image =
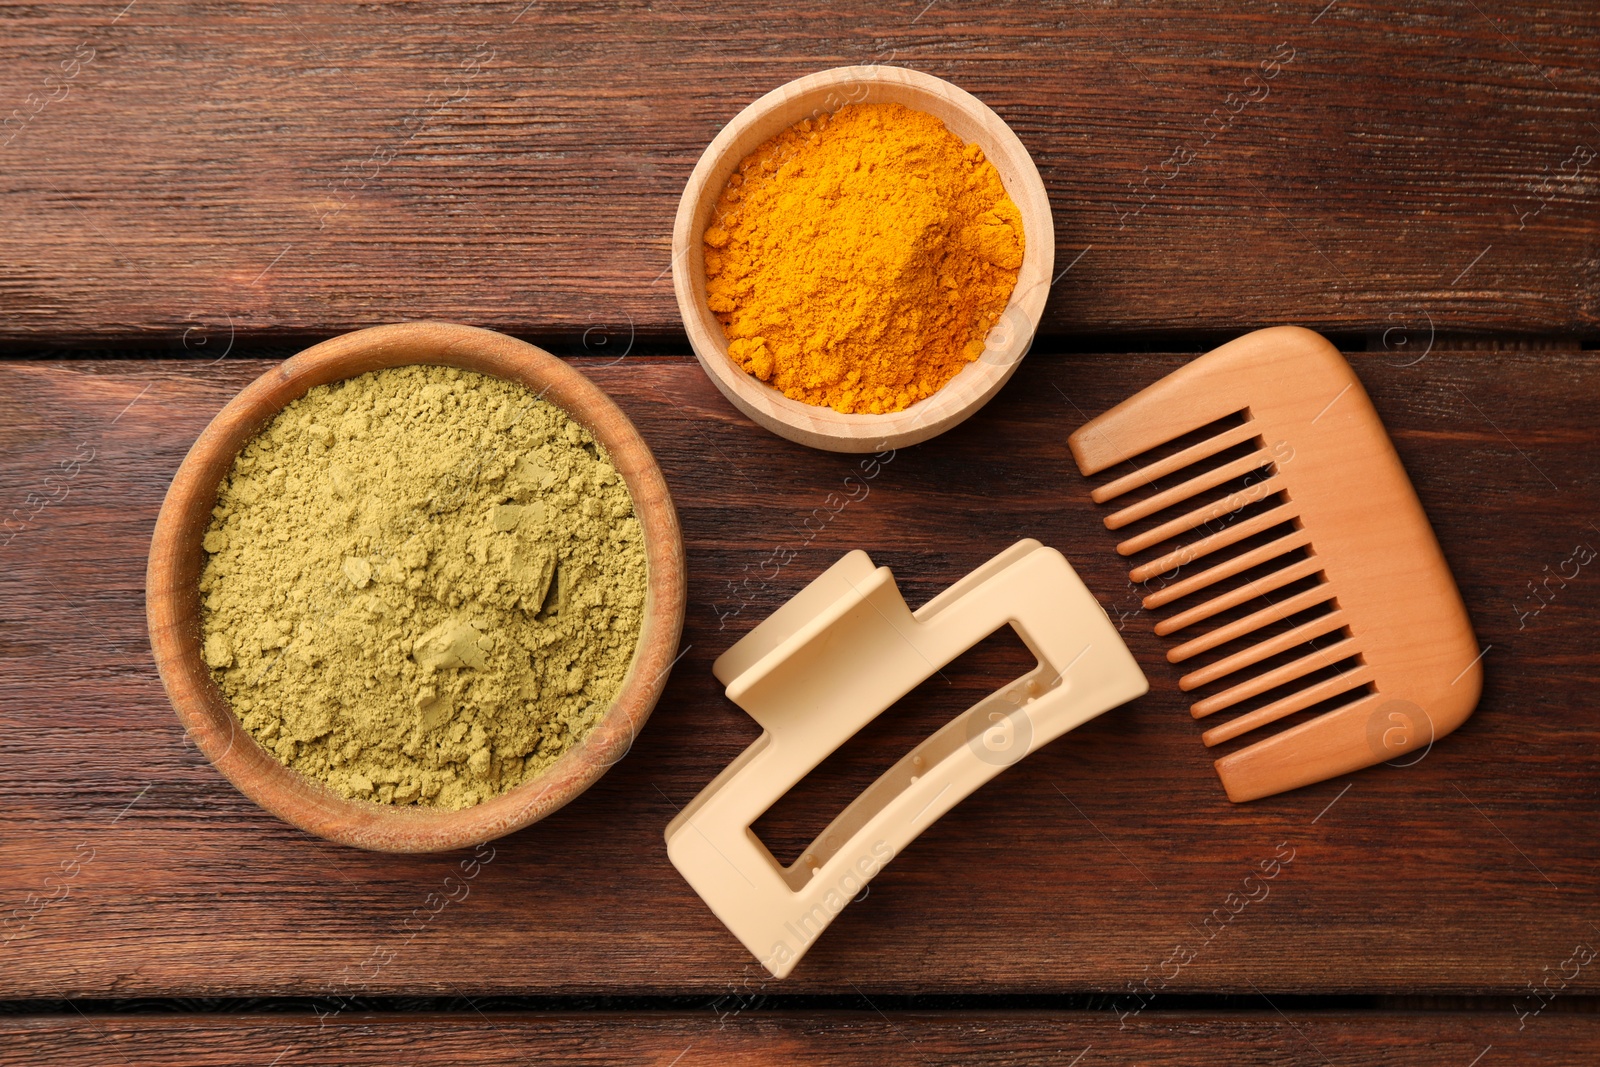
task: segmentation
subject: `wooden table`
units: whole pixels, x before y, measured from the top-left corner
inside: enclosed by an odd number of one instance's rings
[[[1568,562],[1600,547],[1600,11],[1578,1],[1528,12],[1481,0],[1205,5],[794,4],[784,14],[715,4],[187,4],[113,1],[0,7],[4,233],[0,254],[0,803],[0,1063],[493,1063],[533,1060],[741,1063],[868,1061],[1499,1064],[1595,1062],[1600,935],[1599,570]],[[662,460],[686,533],[691,586],[684,655],[635,750],[588,794],[547,821],[500,841],[459,899],[436,905],[460,855],[397,857],[339,849],[280,824],[239,795],[185,742],[151,663],[143,612],[144,553],[164,488],[195,434],[241,385],[311,339],[420,316],[496,327],[571,357],[623,405]],[[1226,801],[1164,655],[1065,447],[1070,429],[1223,338],[1279,322],[1319,328],[1346,350],[1394,437],[1438,532],[1485,647],[1486,691],[1476,716],[1412,767],[1381,767],[1244,807]],[[865,499],[834,503],[856,459],[806,450],[758,430],[722,400],[686,352],[667,271],[669,231],[680,188],[703,146],[746,101],[808,70],[877,60],[949,77],[993,106],[1031,149],[1053,197],[1059,274],[1034,351],[1000,396],[969,424],[884,462]],[[896,858],[784,983],[771,982],[669,866],[660,834],[671,815],[758,734],[710,677],[714,656],[851,547],[891,566],[915,604],[1023,535],[1061,548],[1122,627],[1153,691],[1007,770]],[[984,645],[759,825],[778,853],[795,849],[908,745],[991,688],[1014,652]],[[1268,896],[1235,913],[1225,903],[1255,863],[1292,853]],[[1267,94],[1245,102],[1246,78],[1271,56],[1282,65]]]

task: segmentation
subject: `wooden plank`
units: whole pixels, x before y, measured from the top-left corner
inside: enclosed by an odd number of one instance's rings
[[[194,436],[232,393],[269,364],[129,361],[0,365],[0,501],[38,509],[0,551],[0,827],[0,914],[13,917],[0,959],[0,997],[330,994],[867,993],[1100,991],[1133,1005],[1158,992],[1430,992],[1526,995],[1596,941],[1600,657],[1589,625],[1600,594],[1594,571],[1543,586],[1579,542],[1600,548],[1599,355],[1582,352],[1443,352],[1409,368],[1381,355],[1352,356],[1417,483],[1486,645],[1487,692],[1477,715],[1412,768],[1383,767],[1243,807],[1227,803],[1157,638],[1067,451],[1065,436],[1079,422],[1183,362],[1180,355],[1061,356],[1038,351],[988,409],[947,435],[881,462],[864,498],[845,481],[862,459],[807,450],[753,428],[685,357],[581,364],[631,415],[661,459],[686,531],[691,588],[685,654],[634,752],[574,805],[499,843],[461,901],[435,898],[460,856],[385,856],[336,848],[281,825],[234,792],[184,740],[150,662],[141,597],[145,550],[165,485]],[[867,547],[916,605],[1023,535],[1061,548],[1117,619],[1154,690],[1004,772],[897,857],[782,985],[774,987],[667,863],[661,833],[670,817],[758,734],[711,679],[712,658],[849,548]],[[1010,664],[1001,648],[911,712],[892,715],[812,804],[775,808],[761,829],[781,852],[827,821],[873,773],[988,689]],[[1244,877],[1274,856],[1292,856],[1262,898],[1240,907]],[[1594,967],[1579,966],[1565,995],[1595,991]]]
[[[1158,1013],[1120,1021],[1112,1012],[764,1012],[714,1006],[699,1012],[589,1014],[340,1015],[324,1019],[299,1015],[75,1016],[0,1018],[0,1065],[48,1063],[68,1067],[136,1063],[150,1067],[214,1067],[276,1063],[304,1067],[396,1063],[461,1067],[529,1062],[582,1064],[627,1062],[690,1067],[706,1064],[762,1065],[900,1062],[1055,1064],[1137,1063],[1147,1065],[1330,1065],[1406,1064],[1410,1067],[1456,1067],[1483,1062],[1562,1065],[1592,1061],[1600,1052],[1600,1028],[1591,1016],[1551,1013],[1519,1032],[1512,1013],[1289,1012],[1257,1011]]]
[[[797,75],[837,65],[892,61],[948,78],[991,104],[1032,150],[1053,196],[1060,279],[1045,316],[1047,334],[1240,328],[1286,322],[1400,340],[1443,330],[1595,334],[1600,294],[1596,270],[1600,9],[1570,0],[1527,13],[1434,0],[1395,9],[1321,0],[1244,4],[970,8],[948,4],[840,5],[814,0],[756,14],[724,4],[488,3],[236,5],[84,2],[0,6],[0,101],[9,111],[0,184],[10,215],[0,246],[0,342],[131,336],[210,353],[231,333],[322,334],[411,316],[461,321],[614,350],[629,337],[681,334],[668,268],[669,230],[684,181],[706,143],[747,102]]]

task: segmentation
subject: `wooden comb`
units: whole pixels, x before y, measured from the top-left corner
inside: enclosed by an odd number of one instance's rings
[[[1210,747],[1296,715],[1298,722],[1214,762],[1228,795],[1235,802],[1261,798],[1386,761],[1451,732],[1471,714],[1481,691],[1481,656],[1462,600],[1425,514],[1370,400],[1347,362],[1325,338],[1303,328],[1281,327],[1256,331],[1205,354],[1078,429],[1068,440],[1081,472],[1090,476],[1130,459],[1138,468],[1092,490],[1098,504],[1144,489],[1152,490],[1104,519],[1111,530],[1140,526],[1116,547],[1126,557],[1161,547],[1161,553],[1130,571],[1134,583],[1150,583],[1145,609],[1180,608],[1155,624],[1157,634],[1175,634],[1212,619],[1210,627],[1168,651],[1173,664],[1212,654],[1178,683],[1183,691],[1210,688],[1190,709],[1197,720],[1231,708],[1240,713],[1202,735]]]

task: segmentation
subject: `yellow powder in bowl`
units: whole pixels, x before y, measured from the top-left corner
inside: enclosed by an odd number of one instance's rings
[[[283,763],[353,799],[459,808],[483,801],[538,774],[584,737],[621,688],[640,633],[647,577],[643,534],[626,485],[592,436],[563,412],[515,383],[453,368],[418,365],[377,371],[313,390],[285,407],[242,451],[222,485],[203,544],[207,557],[200,581],[204,661],[246,729]]]
[[[850,414],[899,411],[938,390],[984,351],[986,335],[1004,313],[1024,259],[1024,236],[1020,212],[1007,194],[996,169],[977,145],[967,145],[936,117],[895,104],[861,104],[794,125],[747,156],[727,184],[703,238],[709,306],[723,325],[731,357],[741,368],[794,399]]]

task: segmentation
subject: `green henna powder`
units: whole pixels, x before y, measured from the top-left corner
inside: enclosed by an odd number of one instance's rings
[[[591,435],[559,409],[512,382],[451,368],[418,365],[382,370],[315,389],[286,407],[242,450],[221,488],[203,544],[207,557],[200,584],[205,662],[246,729],[284,764],[354,799],[460,808],[486,800],[538,774],[583,738],[620,690],[640,634],[647,580],[643,535],[627,486]]]

